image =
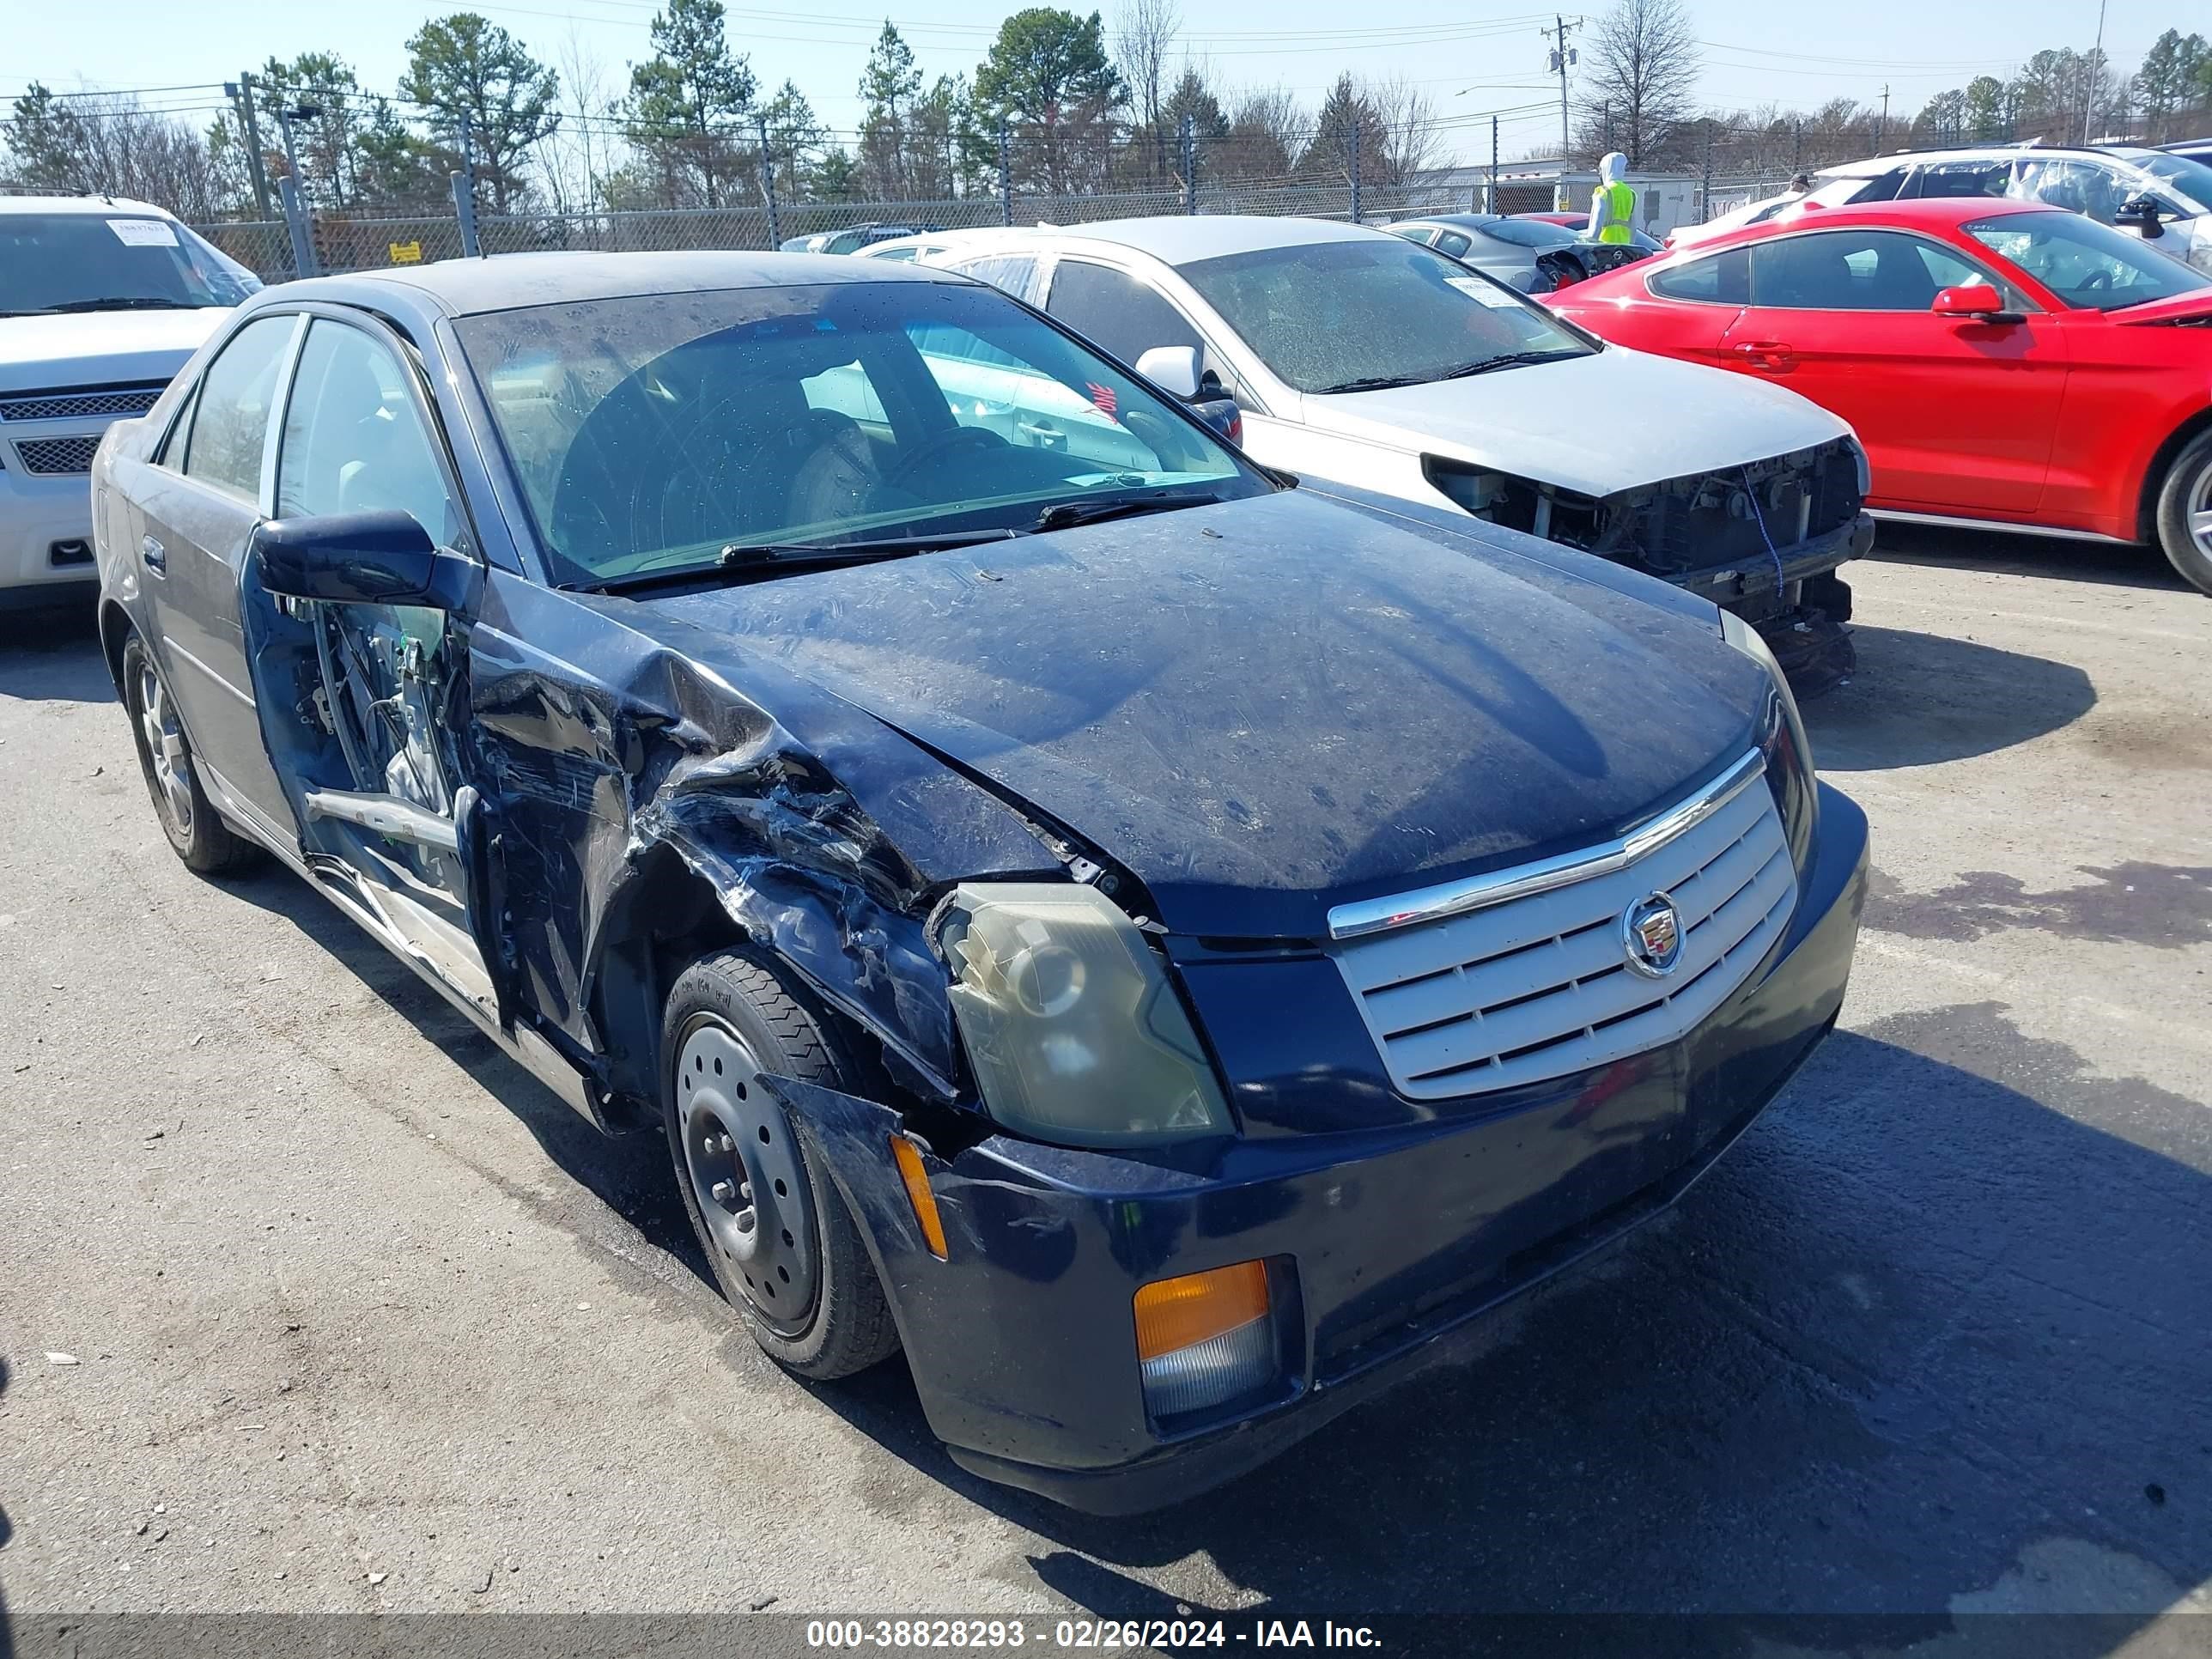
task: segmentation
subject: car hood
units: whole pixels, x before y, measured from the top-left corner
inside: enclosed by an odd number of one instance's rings
[[[1649,483],[1725,468],[1825,443],[1850,431],[1844,421],[1796,393],[1723,371],[1611,345],[1583,357],[1411,386],[1303,398],[1305,425],[1424,453],[1438,454],[1594,497]]]
[[[227,307],[172,311],[119,311],[0,318],[0,392],[167,380],[174,374],[230,313]]]
[[[631,603],[667,618],[672,640],[711,635],[785,666],[907,736],[1033,817],[1062,827],[1141,879],[1169,927],[1194,934],[1257,938],[1320,937],[1328,907],[1606,840],[1668,804],[1747,747],[1763,705],[1764,671],[1724,646],[1707,619],[1571,574],[1559,556],[1516,554],[1510,532],[1419,534],[1352,507],[1289,492],[935,555]]]

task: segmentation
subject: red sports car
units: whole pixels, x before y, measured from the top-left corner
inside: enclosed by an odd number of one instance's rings
[[[1753,226],[1543,296],[1559,313],[1620,344],[1774,380],[1850,421],[1872,462],[1870,509],[1896,518],[2158,544],[2187,580],[2212,593],[2212,279],[2136,234],[2047,205],[1978,198],[1883,202]]]

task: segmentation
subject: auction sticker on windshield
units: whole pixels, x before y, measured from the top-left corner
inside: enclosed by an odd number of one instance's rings
[[[1482,278],[1474,276],[1445,276],[1445,282],[1484,305],[1493,308],[1520,309],[1520,301],[1514,295]]]
[[[111,219],[107,222],[113,233],[125,245],[137,246],[178,246],[178,239],[173,230],[166,222],[147,219]]]

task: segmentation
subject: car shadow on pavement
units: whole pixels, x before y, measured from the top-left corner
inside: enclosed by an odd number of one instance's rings
[[[116,701],[116,691],[98,646],[97,623],[89,601],[76,608],[27,612],[0,612],[0,699],[108,702]]]
[[[2187,592],[2189,587],[2158,549],[2151,545],[2096,542],[2066,538],[1884,522],[1881,524],[1871,560],[1954,569],[1967,569],[2141,589]],[[1855,584],[1862,580],[1861,567],[1850,573]]]
[[[343,913],[273,861],[250,876],[225,883],[226,890],[294,924],[368,986],[517,1118],[555,1164],[653,1245],[720,1295],[675,1188],[670,1152],[662,1134],[650,1130],[611,1136],[603,1133],[503,1053],[470,1020]]]
[[[966,1476],[927,1435],[909,1384],[896,1367],[818,1396],[924,1475],[1052,1540],[1030,1565],[1048,1586],[1102,1617],[1174,1616],[1173,1596],[1132,1575],[1205,1555],[1240,1590],[1240,1613],[1456,1609],[1555,1613],[1678,1612],[1728,1615],[1732,1633],[1695,1651],[1904,1645],[1941,1635],[1968,1611],[2114,1614],[2126,1629],[2212,1579],[2212,1123],[2200,1105],[2138,1079],[2102,1077],[2063,1044],[2023,1036],[1993,1003],[1916,1012],[1832,1038],[1769,1115],[1662,1222],[1468,1334],[1468,1354],[1428,1369],[1229,1487],[1149,1517],[1091,1519]],[[2112,1625],[2048,1620],[2010,1650],[2070,1659],[2112,1650]]]
[[[1815,759],[1822,771],[1851,772],[1931,765],[1996,751],[2029,741],[2078,720],[2096,705],[2098,691],[2087,673],[2070,665],[1936,634],[1853,625],[1859,664],[1850,681],[1801,707]]]

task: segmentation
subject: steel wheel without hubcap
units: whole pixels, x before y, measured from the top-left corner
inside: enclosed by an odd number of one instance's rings
[[[161,683],[149,663],[142,661],[139,669],[139,717],[156,791],[156,799],[178,839],[190,840],[193,815],[191,763],[180,726]]]
[[[762,1320],[779,1332],[795,1334],[806,1329],[819,1288],[816,1223],[798,1148],[779,1103],[751,1082],[763,1067],[734,1031],[712,1017],[701,1017],[685,1031],[677,1059],[676,1099],[684,1164],[704,1228]]]

